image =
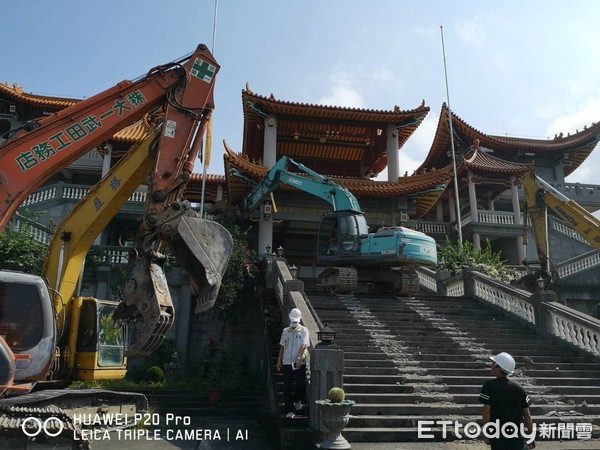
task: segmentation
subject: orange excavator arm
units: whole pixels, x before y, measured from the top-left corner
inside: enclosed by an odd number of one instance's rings
[[[191,56],[182,61],[155,67],[144,77],[134,82],[126,80],[102,92],[40,120],[30,122],[0,147],[0,231],[4,227],[11,216],[32,191],[39,187],[50,177],[122,129],[138,120],[150,111],[165,104],[170,115],[164,135],[169,137],[162,145],[160,160],[157,164],[157,189],[161,189],[173,182],[173,177],[178,176],[173,158],[179,159],[181,163],[189,160],[192,155],[181,155],[182,151],[189,151],[190,131],[197,127],[201,115],[212,108],[214,79],[219,67],[206,47],[201,44]]]

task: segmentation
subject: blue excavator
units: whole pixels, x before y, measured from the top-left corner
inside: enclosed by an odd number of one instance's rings
[[[324,200],[330,204],[333,210],[323,215],[316,240],[316,262],[326,266],[319,276],[321,286],[327,290],[338,292],[351,292],[365,289],[390,292],[400,295],[414,295],[418,290],[419,282],[415,267],[420,266],[435,266],[437,262],[437,252],[435,239],[422,233],[402,226],[381,227],[375,233],[369,233],[367,221],[354,195],[348,190],[334,181],[283,155],[275,164],[244,198],[240,207],[240,216],[245,219],[262,204],[272,199],[272,193],[283,183],[294,187]],[[293,165],[297,170],[290,170]]]

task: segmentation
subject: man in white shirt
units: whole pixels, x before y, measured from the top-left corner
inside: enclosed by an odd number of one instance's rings
[[[300,325],[301,313],[299,309],[295,308],[290,311],[289,315],[290,325],[283,330],[280,341],[280,349],[277,364],[277,371],[283,370],[284,392],[284,399],[286,415],[287,418],[293,418],[296,412],[302,411],[302,402],[306,397],[306,361],[307,349],[310,344],[308,331],[306,327]]]

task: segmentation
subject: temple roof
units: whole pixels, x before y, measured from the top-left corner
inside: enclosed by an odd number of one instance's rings
[[[485,149],[480,147],[477,139],[468,154],[463,156],[463,161],[457,169],[459,173],[465,169],[469,169],[473,171],[493,174],[514,175],[527,173],[533,170],[534,166],[533,163],[526,164],[509,161],[493,156],[485,151]]]
[[[452,178],[452,167],[449,165],[442,169],[416,175],[401,177],[395,182],[345,178],[330,176],[334,182],[346,188],[357,197],[375,197],[386,198],[404,195],[415,199],[417,204],[416,218],[421,217],[429,211],[443,193]],[[266,175],[267,170],[265,166],[249,160],[247,155],[236,153],[225,144],[225,153],[224,157],[227,188],[229,200],[232,204],[238,204],[252,187],[251,181],[258,182]],[[296,191],[296,188],[282,183],[280,190]],[[248,179],[248,182],[231,174],[236,171]]]
[[[244,131],[242,151],[250,160],[261,161],[263,153],[265,117],[272,115],[277,119],[277,157],[284,155],[291,157],[321,173],[325,173],[335,176],[363,177],[367,175],[374,176],[387,167],[386,139],[386,129],[388,125],[395,125],[398,130],[398,148],[402,147],[430,110],[423,103],[415,109],[402,111],[397,106],[390,111],[339,107],[291,102],[276,99],[272,94],[268,97],[261,96],[254,93],[247,87],[242,92],[244,123]]]
[[[536,157],[551,154],[562,155],[571,163],[563,165],[564,176],[568,176],[584,162],[600,140],[600,123],[596,123],[572,135],[563,136],[562,133],[551,139],[534,139],[489,135],[485,134],[471,126],[452,112],[452,125],[455,136],[455,146],[462,150],[468,149],[475,140],[479,140],[480,146],[499,158],[510,161],[529,163]],[[417,171],[427,168],[444,167],[451,159],[451,150],[449,124],[448,120],[449,111],[445,102],[442,107],[435,136],[427,157]]]
[[[24,92],[21,86],[15,83],[11,86],[6,82],[0,82],[0,95],[18,102],[21,102],[31,107],[44,110],[57,111],[73,105],[81,100],[67,98],[39,95]]]

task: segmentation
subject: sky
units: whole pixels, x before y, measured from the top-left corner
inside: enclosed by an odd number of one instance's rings
[[[448,101],[453,112],[482,133],[549,140],[559,133],[573,133],[600,120],[600,26],[600,2],[593,0],[514,0],[492,1],[462,0],[360,0],[175,0],[168,2],[152,0],[105,0],[97,2],[31,0],[27,1],[0,1],[0,24],[5,38],[0,49],[0,81],[19,84],[27,93],[85,99],[124,80],[138,78],[157,65],[167,63],[190,53],[200,42],[209,46],[221,67],[216,79],[212,154],[208,173],[223,174],[223,139],[235,152],[241,152],[243,120],[241,94],[247,83],[254,93],[294,102],[382,110],[412,110],[424,101],[431,111],[400,152],[400,173],[411,172],[423,162],[431,147],[442,104]],[[584,183],[599,183],[594,167],[600,165],[600,148],[596,148],[587,161],[567,179]],[[448,87],[446,91],[443,51],[444,47]]]

